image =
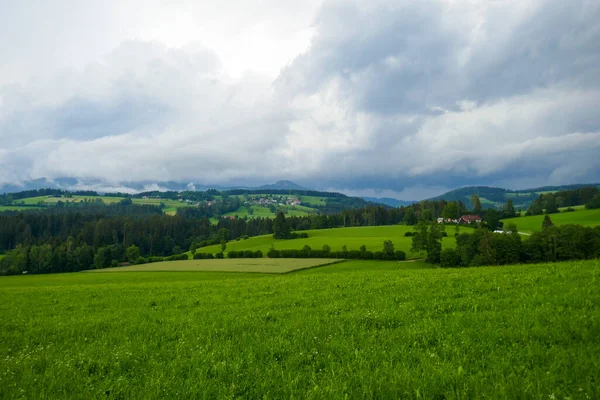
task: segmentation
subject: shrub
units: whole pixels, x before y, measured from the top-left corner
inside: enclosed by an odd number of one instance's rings
[[[263,255],[262,251],[258,250],[254,252],[253,258],[262,258],[263,256]]]
[[[406,253],[404,251],[398,250],[395,253],[395,259],[399,261],[403,261],[406,260]]]
[[[444,249],[441,253],[440,258],[441,268],[454,268],[459,266],[461,261],[461,257],[455,249]]]
[[[136,264],[144,264],[148,261],[143,257],[138,257],[137,261],[136,259]]]
[[[224,258],[224,254],[223,252],[219,252],[215,254],[215,258],[218,259],[222,259]]]
[[[415,235],[415,233],[411,231],[407,231],[409,232],[405,232],[404,236],[407,237],[411,237]]]

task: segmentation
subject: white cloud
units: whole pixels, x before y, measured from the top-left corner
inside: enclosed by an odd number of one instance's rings
[[[217,2],[179,2],[108,2],[102,7],[81,1],[76,8],[63,3],[29,5],[11,1],[0,18],[7,34],[0,38],[0,51],[6,56],[0,71],[0,185],[31,179],[68,177],[98,179],[117,188],[123,182],[172,180],[205,184],[253,184],[282,179],[300,180],[304,185],[368,192],[388,191],[391,197],[425,196],[446,188],[468,184],[571,183],[575,180],[600,180],[598,160],[600,85],[596,69],[600,59],[600,29],[595,21],[600,17],[600,4],[582,0],[571,3],[538,0],[477,3],[466,1],[326,1],[295,2],[271,0],[257,4],[228,0]]]

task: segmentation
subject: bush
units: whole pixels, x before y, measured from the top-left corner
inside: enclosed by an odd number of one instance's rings
[[[193,258],[194,259],[212,259],[215,257],[210,253],[196,253]]]
[[[136,259],[136,264],[146,264],[147,262],[147,260],[143,257],[138,257],[137,261]]]
[[[409,231],[410,232],[405,232],[404,236],[406,237],[410,237],[415,236],[415,232]]]
[[[243,235],[242,239],[243,237],[243,240],[245,240],[249,239],[249,236],[247,235]]]
[[[224,254],[223,252],[219,252],[215,254],[215,258],[218,259],[222,259],[224,258]]]
[[[441,235],[443,236],[441,237],[447,237],[448,236],[447,232],[443,231],[442,231]]]
[[[461,257],[455,249],[443,249],[440,256],[441,268],[454,268],[459,266],[461,261]]]
[[[269,258],[280,258],[280,252],[277,250],[273,248],[272,248],[268,251],[267,256]]]
[[[258,250],[254,252],[253,258],[263,258],[263,255],[262,251]]]
[[[403,261],[406,260],[406,253],[404,251],[398,250],[395,253],[395,259],[399,261]]]

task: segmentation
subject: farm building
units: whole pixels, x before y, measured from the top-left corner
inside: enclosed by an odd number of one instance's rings
[[[463,223],[467,224],[478,223],[482,221],[482,219],[480,216],[476,215],[463,215],[465,216],[461,216],[458,220],[458,223]]]

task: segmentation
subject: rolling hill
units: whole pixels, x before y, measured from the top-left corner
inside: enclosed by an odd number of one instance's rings
[[[468,208],[472,208],[471,197],[474,193],[479,197],[483,208],[501,208],[509,199],[513,200],[514,207],[517,209],[526,209],[539,195],[544,193],[575,189],[592,186],[600,186],[600,184],[577,184],[558,186],[547,186],[535,188],[519,190],[511,190],[502,188],[483,186],[472,186],[455,189],[427,200],[431,200],[462,201]]]

